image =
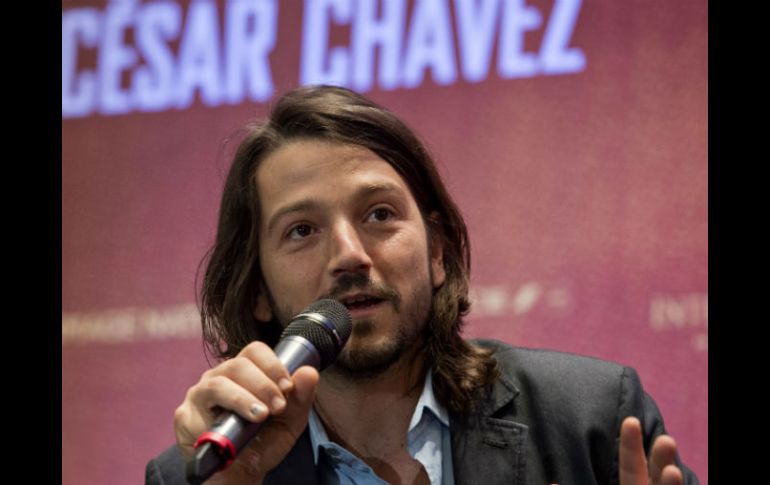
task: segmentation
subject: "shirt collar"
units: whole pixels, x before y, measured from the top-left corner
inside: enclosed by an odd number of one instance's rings
[[[442,404],[438,400],[433,390],[432,381],[432,371],[429,369],[426,376],[423,389],[410,422],[408,430],[410,431],[418,425],[422,418],[423,413],[425,409],[430,410],[439,421],[445,426],[449,427],[449,418],[448,413]]]
[[[425,409],[429,410],[444,426],[449,427],[449,418],[447,410],[438,400],[433,390],[432,381],[432,371],[428,369],[424,383],[423,389],[411,418],[408,430],[409,433],[419,424],[422,419]],[[318,451],[319,447],[333,444],[329,439],[324,427],[314,408],[311,408],[308,424],[312,448],[314,456],[314,463],[318,464]]]

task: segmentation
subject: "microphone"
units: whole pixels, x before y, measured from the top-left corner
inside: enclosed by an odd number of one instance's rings
[[[312,304],[294,318],[284,330],[274,351],[279,359],[292,375],[302,365],[310,365],[321,371],[334,361],[352,333],[352,319],[346,307],[341,303],[332,299],[321,299]],[[270,418],[258,423],[250,422],[231,412],[223,412],[214,422],[209,430],[201,434],[194,445],[196,451],[193,457],[186,465],[186,475],[189,483],[195,485],[202,483],[215,472],[227,467],[257,434]]]

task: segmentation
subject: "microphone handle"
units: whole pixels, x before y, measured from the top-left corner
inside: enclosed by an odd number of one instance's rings
[[[194,445],[196,453],[186,466],[187,479],[190,484],[197,485],[209,478],[212,474],[229,466],[246,446],[258,433],[261,428],[270,421],[270,416],[263,421],[258,423],[251,422],[232,412],[223,412],[214,422],[209,430],[201,434]],[[320,370],[321,362],[321,357],[314,345],[309,340],[297,335],[282,338],[274,350],[278,358],[287,369],[290,375],[303,365],[310,365]]]

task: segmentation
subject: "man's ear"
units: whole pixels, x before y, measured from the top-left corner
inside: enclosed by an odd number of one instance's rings
[[[432,280],[434,288],[438,288],[442,286],[446,279],[446,271],[444,265],[443,255],[444,251],[444,241],[438,212],[434,211],[428,216],[428,245],[430,262],[430,266],[432,274]]]
[[[270,322],[273,318],[273,313],[264,284],[260,283],[260,289],[256,305],[253,312],[254,317],[261,322]]]

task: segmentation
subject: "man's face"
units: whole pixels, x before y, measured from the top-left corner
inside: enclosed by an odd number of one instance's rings
[[[256,176],[261,206],[260,257],[265,283],[273,300],[272,305],[266,296],[260,298],[254,315],[264,322],[276,316],[285,327],[291,318],[317,299],[327,297],[335,298],[346,305],[353,319],[353,333],[335,365],[355,375],[374,375],[388,367],[416,342],[428,316],[433,290],[443,284],[445,277],[440,243],[429,245],[425,223],[406,183],[389,164],[366,148],[314,140],[303,140],[287,144],[261,162]]]

